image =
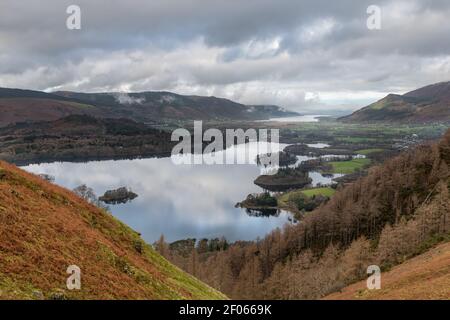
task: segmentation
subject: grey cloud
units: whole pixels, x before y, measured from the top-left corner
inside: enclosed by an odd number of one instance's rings
[[[450,3],[445,0],[359,0],[326,1],[274,0],[182,0],[76,1],[82,10],[82,31],[70,31],[65,28],[66,8],[74,1],[26,1],[3,0],[0,4],[0,86],[20,87],[35,89],[62,89],[90,91],[170,90],[188,94],[216,94],[248,103],[280,104],[294,109],[328,107],[327,103],[335,104],[336,108],[342,108],[342,99],[333,99],[338,92],[349,97],[345,108],[362,103],[361,96],[368,92],[366,100],[388,92],[403,92],[428,83],[450,79],[450,22]],[[382,31],[371,31],[366,28],[366,7],[374,2],[383,8]],[[319,101],[304,98],[309,94],[317,94]]]

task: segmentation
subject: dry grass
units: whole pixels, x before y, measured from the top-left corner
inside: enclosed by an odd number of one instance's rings
[[[226,297],[198,280],[183,272],[168,262],[142,241],[138,234],[114,218],[109,214],[82,200],[70,191],[54,185],[4,162],[0,162],[0,299],[19,299],[38,298],[43,294],[44,298],[52,298],[55,292],[62,292],[65,297],[72,299],[217,299]],[[72,291],[66,290],[67,267],[73,264],[78,265],[82,272],[82,289]]]
[[[404,263],[381,275],[381,290],[367,290],[366,285],[366,281],[362,281],[347,287],[336,293],[327,296],[326,299],[338,300],[361,299],[373,299],[384,300],[393,299],[397,300],[406,299],[426,300],[433,299],[450,299],[450,243],[446,243],[440,245],[435,248]]]

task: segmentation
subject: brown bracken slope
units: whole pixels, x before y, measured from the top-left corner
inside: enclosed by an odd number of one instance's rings
[[[46,121],[55,120],[69,115],[78,114],[86,114],[94,116],[112,117],[113,115],[109,113],[100,112],[96,107],[85,104],[75,102],[44,98],[2,98],[0,94],[0,127],[19,122],[36,121]]]
[[[108,213],[84,201],[70,191],[54,185],[4,162],[0,162],[0,299],[202,299],[221,299],[225,296],[174,266],[154,251],[152,247],[143,242],[137,233],[115,219]],[[66,284],[68,275],[66,271],[69,265],[78,265],[81,270],[81,290],[68,290]]]
[[[376,299],[380,300],[395,299],[450,299],[450,243],[445,243],[396,267],[389,271],[381,274],[381,290],[367,290],[366,281],[362,281],[347,287],[336,293],[329,295],[325,299],[343,300],[358,299]]]

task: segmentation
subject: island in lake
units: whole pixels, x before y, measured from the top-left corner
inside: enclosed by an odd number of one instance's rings
[[[113,190],[106,191],[104,195],[100,197],[99,196],[99,200],[105,203],[110,204],[115,204],[126,203],[134,199],[139,196],[126,187],[122,187],[117,189]]]

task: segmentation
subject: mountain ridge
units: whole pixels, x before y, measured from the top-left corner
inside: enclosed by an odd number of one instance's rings
[[[390,94],[383,98],[363,108],[356,111],[350,115],[339,118],[341,122],[356,123],[385,122],[392,123],[450,123],[450,82],[441,82],[435,84],[429,85],[406,93],[402,95],[394,94]]]
[[[245,105],[228,99],[211,96],[182,95],[166,91],[149,91],[130,93],[112,92],[87,93],[67,91],[57,91],[49,93],[31,90],[0,88],[0,126],[21,122],[47,121],[54,120],[73,114],[84,114],[98,117],[117,118],[127,118],[140,122],[158,122],[162,120],[250,120],[266,120],[273,117],[295,116],[299,113],[286,110],[278,106],[270,105]]]

